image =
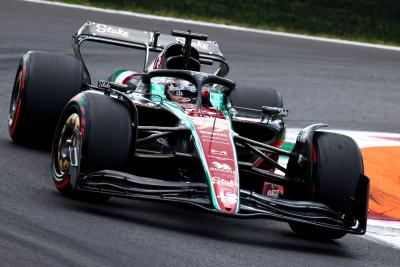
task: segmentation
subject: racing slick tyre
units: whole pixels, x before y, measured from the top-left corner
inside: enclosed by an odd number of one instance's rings
[[[69,99],[81,91],[83,72],[83,64],[73,57],[55,53],[36,51],[30,51],[24,55],[20,61],[15,78],[12,94],[9,112],[9,134],[12,141],[17,144],[40,146],[50,146],[54,132],[56,126],[60,115],[65,105]]]
[[[76,190],[72,187],[71,178],[75,175],[76,179],[92,172],[103,170],[124,170],[130,158],[130,150],[132,141],[132,122],[131,115],[126,105],[121,101],[110,97],[95,91],[86,91],[75,96],[66,106],[61,116],[55,133],[52,150],[52,155],[51,172],[56,188],[64,195],[70,197],[83,197],[89,199],[101,200],[110,198],[108,196]],[[80,171],[74,173],[73,166]]]
[[[263,106],[283,108],[283,100],[281,94],[277,90],[270,88],[263,88],[261,89],[252,89],[247,91],[243,90],[239,92],[239,90],[233,92],[232,103],[236,106],[240,106],[248,108],[261,109],[259,108]],[[240,95],[243,91],[246,95],[244,96]]]
[[[349,137],[335,133],[325,132],[315,132],[313,140],[313,160],[314,164],[313,177],[313,190],[311,200],[320,202],[325,204],[332,209],[343,214],[344,218],[350,218],[350,222],[354,222],[355,214],[353,202],[356,198],[356,193],[360,175],[364,173],[362,157],[359,147],[354,140]],[[338,239],[345,236],[346,232],[297,222],[288,223],[292,230],[299,235],[304,237],[316,239]]]

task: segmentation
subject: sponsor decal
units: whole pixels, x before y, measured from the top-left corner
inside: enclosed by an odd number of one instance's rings
[[[210,155],[207,157],[212,158],[216,160],[230,161],[234,161],[234,159],[232,158],[223,157]]]
[[[222,140],[215,140],[212,138],[203,138],[203,142],[212,143],[225,145],[229,145],[230,143],[228,141]]]
[[[201,72],[191,71],[191,73],[193,76],[197,75],[201,75]]]
[[[213,161],[212,164],[215,167],[211,167],[210,170],[220,172],[229,173],[233,173],[232,169],[231,168],[228,164],[224,163],[216,162],[218,161]]]
[[[220,156],[227,157],[227,152],[225,151],[213,149],[211,149],[211,154],[216,156]]]
[[[226,134],[216,132],[212,132],[201,130],[203,131],[200,131],[201,134],[204,142],[215,143],[226,145],[230,145],[230,143],[228,139],[228,135]]]
[[[224,184],[235,185],[235,183],[231,180],[226,180],[226,179],[215,176],[211,178],[211,179],[214,185],[215,184]]]
[[[263,192],[261,193],[265,196],[274,198],[278,198],[283,195],[284,187],[279,185],[274,184],[266,182],[265,181],[263,188]]]
[[[98,87],[101,88],[107,89],[111,88],[110,83],[107,81],[103,80],[99,80],[98,83]]]
[[[211,126],[207,124],[199,125],[195,125],[197,126],[196,128],[200,130],[209,129],[211,128],[214,131],[212,132],[213,134],[218,133],[225,132],[229,130],[229,125],[221,122],[217,123],[219,124],[215,124],[210,127]]]
[[[110,26],[102,24],[96,24],[96,31],[99,33],[108,33],[121,36],[124,37],[129,37],[129,33],[121,28],[117,27]]]
[[[279,192],[281,192],[277,189],[273,190],[269,190],[267,193],[267,196],[269,197],[278,198],[279,196]]]
[[[207,50],[208,48],[208,44],[209,43],[198,40],[192,40],[191,45],[192,47],[199,48]],[[176,37],[176,40],[178,43],[185,44],[185,38],[181,37]]]
[[[228,135],[223,133],[213,132],[201,130],[202,131],[200,131],[202,135],[209,135],[214,137],[212,138],[228,138]]]
[[[169,144],[167,140],[165,139],[167,138],[160,138],[156,139],[157,142],[162,145],[163,149],[164,147],[169,148]]]
[[[218,195],[217,196],[223,203],[227,204],[232,203],[236,203],[238,199],[237,195],[230,191],[226,190],[221,190],[221,193]]]

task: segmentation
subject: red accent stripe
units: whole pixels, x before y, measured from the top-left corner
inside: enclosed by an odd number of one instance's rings
[[[61,189],[61,190],[65,188],[65,186],[67,186],[68,185],[70,181],[69,177],[65,178],[61,183],[55,183],[55,185],[57,189]]]
[[[312,152],[313,164],[314,168],[317,162],[316,153],[314,145],[312,145]],[[312,184],[312,199],[313,197],[314,196],[315,196],[317,189],[316,183],[315,179],[313,179]],[[315,171],[315,168],[314,169]]]
[[[278,139],[273,143],[271,145],[276,147],[278,148],[283,147],[281,146],[285,143],[284,139]]]
[[[124,79],[122,83],[125,84],[127,84],[129,80],[130,80],[134,77],[140,76],[140,74],[139,73],[135,73],[133,74],[132,74],[128,76]]]
[[[312,149],[313,163],[315,165],[317,161],[316,157],[316,153],[314,145],[312,145]]]
[[[10,133],[11,138],[14,138],[15,131],[19,116],[21,104],[21,100],[19,98],[17,105],[17,110],[13,121],[11,126]]]
[[[10,133],[11,138],[14,138],[14,136],[20,113],[21,105],[21,101],[22,93],[25,87],[25,83],[26,69],[25,65],[23,65],[20,79],[19,83],[19,91],[20,91],[18,100],[17,105],[17,110],[11,126]]]
[[[81,115],[80,130],[82,140],[84,140],[85,133],[86,127],[86,122],[85,111],[86,113],[84,106],[81,106]]]

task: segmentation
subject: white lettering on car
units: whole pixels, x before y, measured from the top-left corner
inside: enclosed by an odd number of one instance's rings
[[[227,191],[222,191],[221,194],[217,195],[217,198],[220,198],[222,202],[228,202],[233,203],[237,202],[237,194],[236,196],[233,192]]]
[[[226,180],[223,178],[217,177],[215,176],[211,178],[213,184],[226,184],[235,185],[235,183],[231,180]]]
[[[216,161],[214,161],[213,163],[212,161],[212,166],[213,164],[215,168],[224,170],[225,171],[231,171],[231,168],[228,164],[224,163],[220,163]]]
[[[231,168],[228,164],[224,163],[220,163],[216,161],[213,161],[212,164],[215,167],[211,167],[210,170],[218,172],[227,173],[233,173],[232,169]]]
[[[129,33],[121,28],[115,28],[115,27],[102,24],[96,24],[96,31],[99,33],[108,33],[122,36],[123,37],[128,37],[129,35]]]
[[[213,149],[211,149],[211,154],[219,156],[222,156],[227,157],[227,152],[225,151],[221,151]]]
[[[206,50],[208,49],[208,44],[207,42],[203,42],[199,40],[192,40],[191,46],[195,47],[196,49],[196,47]],[[179,43],[184,44],[185,42],[185,38],[181,37],[176,37],[176,41]]]

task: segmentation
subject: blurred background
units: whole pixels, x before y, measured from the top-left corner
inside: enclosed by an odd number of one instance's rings
[[[153,0],[149,1],[141,0],[61,0],[66,2],[113,8],[153,14],[207,21],[288,32],[340,38],[344,39],[386,44],[400,44],[400,1],[396,0],[279,0],[195,0]]]

